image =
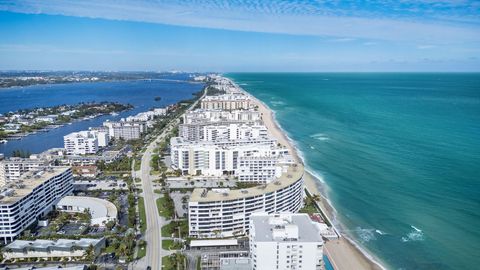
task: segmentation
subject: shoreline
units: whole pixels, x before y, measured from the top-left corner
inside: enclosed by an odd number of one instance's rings
[[[336,270],[347,270],[351,269],[366,270],[381,270],[386,269],[376,258],[358,244],[349,236],[337,231],[336,226],[332,221],[336,221],[335,216],[336,211],[326,196],[320,190],[318,186],[324,184],[323,179],[317,177],[305,167],[304,178],[305,189],[312,195],[319,195],[321,199],[317,203],[324,215],[326,215],[335,230],[340,235],[339,239],[326,241],[324,248],[325,253]],[[249,96],[258,107],[258,109],[261,114],[262,119],[270,134],[277,139],[279,143],[288,148],[290,152],[296,161],[305,164],[304,157],[298,153],[301,153],[296,144],[279,125],[274,112],[263,102],[249,93],[233,81],[229,79],[235,86]]]

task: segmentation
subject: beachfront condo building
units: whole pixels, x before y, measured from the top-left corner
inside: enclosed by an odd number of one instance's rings
[[[83,155],[96,154],[101,147],[105,147],[108,143],[108,136],[106,133],[98,131],[81,131],[68,134],[69,135],[64,136],[64,147],[66,151],[67,155]]]
[[[186,112],[183,117],[183,123],[188,124],[207,123],[212,124],[216,122],[221,122],[236,121],[248,123],[251,122],[257,122],[261,120],[261,114],[257,111],[253,109],[243,110],[238,110],[228,111],[216,109],[208,109],[210,110],[202,109],[197,109],[193,111]]]
[[[232,110],[249,109],[254,107],[254,104],[249,96],[239,93],[237,94],[227,94],[211,96],[207,96],[201,100],[201,108],[204,109],[209,109],[209,110],[213,109],[228,110],[226,111]]]
[[[291,165],[279,178],[274,181],[264,185],[260,185],[252,188],[230,190],[228,189],[194,189],[190,198],[188,205],[188,211],[189,233],[190,237],[204,238],[237,237],[246,235],[249,230],[250,218],[253,213],[258,212],[263,212],[271,214],[281,212],[296,212],[303,206],[303,167],[299,165]]]
[[[283,165],[294,163],[286,148],[277,147],[274,141],[267,139],[258,143],[254,140],[249,139],[232,141],[233,140],[196,142],[184,141],[182,138],[176,137],[171,139],[171,155],[172,167],[181,171],[183,174],[212,176],[233,175],[238,176],[240,181],[246,181],[264,183],[268,182],[281,175],[283,170]]]
[[[14,182],[19,179],[21,175],[31,170],[33,170],[43,166],[46,166],[48,162],[43,159],[34,158],[30,158],[10,157],[12,158],[7,158],[0,161],[0,187],[10,183]]]
[[[181,124],[179,127],[179,136],[189,141],[207,141],[228,140],[249,139],[254,139],[262,137],[267,137],[268,133],[266,127],[258,122],[243,123],[243,122],[237,121],[233,122],[199,123],[193,124]]]
[[[272,214],[260,213],[253,213],[250,218],[249,240],[252,269],[257,270],[286,269],[291,269],[314,270],[321,269],[323,254],[323,242],[319,228],[310,218],[307,214],[279,213]]]
[[[30,171],[24,174],[13,183],[4,186],[0,195],[0,221],[0,238],[5,243],[10,242],[27,228],[53,209],[53,207],[59,200],[73,191],[73,175],[70,167],[59,167],[45,167]]]

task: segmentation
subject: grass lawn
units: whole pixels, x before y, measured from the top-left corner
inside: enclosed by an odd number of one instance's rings
[[[136,171],[140,170],[141,166],[141,159],[136,159],[135,162],[134,166],[134,170]]]
[[[306,205],[301,209],[298,211],[301,213],[305,213],[310,214],[319,213],[319,212],[314,205],[310,204],[311,205]]]
[[[164,239],[166,240],[162,240],[162,248],[166,250],[176,250],[181,248],[182,246],[182,244],[174,242],[174,240],[168,239]]]
[[[146,255],[146,247],[140,247],[138,250],[137,255],[137,259],[141,259],[142,258]]]
[[[162,257],[162,269],[169,270],[175,270],[174,266],[174,262],[170,256],[166,256]]]
[[[172,217],[174,209],[173,209],[166,207],[167,201],[166,197],[161,197],[156,200],[157,208],[160,216],[170,219]]]
[[[162,225],[161,232],[161,236],[164,237],[171,237],[172,231],[174,230],[174,226],[172,226],[172,222],[171,222],[167,224],[163,226]]]
[[[142,233],[145,233],[147,225],[146,224],[146,215],[144,199],[143,197],[138,197],[138,203],[140,222],[140,229]]]
[[[160,189],[154,189],[154,193],[161,194],[162,193]]]
[[[188,221],[186,220],[182,220],[180,221],[173,221],[165,225],[161,228],[161,233],[162,237],[171,237],[173,233],[174,235],[175,233],[175,237],[179,237],[178,234],[178,225],[180,228],[181,232],[180,232],[182,237],[186,236],[188,233]]]

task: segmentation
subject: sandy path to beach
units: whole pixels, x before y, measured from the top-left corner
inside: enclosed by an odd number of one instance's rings
[[[370,259],[357,248],[349,241],[342,236],[340,239],[332,241],[327,241],[324,247],[324,252],[329,258],[336,270],[363,270],[382,269],[380,266]],[[270,134],[277,139],[280,144],[287,147],[297,162],[302,162],[295,148],[280,127],[276,123],[273,113],[265,104],[246,92],[245,93],[249,95],[257,106],[259,111],[262,115],[262,119]],[[318,194],[322,199],[323,197],[317,186],[315,177],[305,171],[304,180],[305,185],[309,193],[313,195]],[[323,199],[320,202],[322,209],[331,220],[333,217],[333,208]]]

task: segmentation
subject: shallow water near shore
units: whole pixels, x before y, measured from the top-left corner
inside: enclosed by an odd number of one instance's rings
[[[359,74],[311,73],[307,74],[295,73],[241,73],[227,75],[243,88],[264,102],[275,111],[278,122],[296,144],[305,159],[306,166],[325,181],[329,198],[338,212],[337,217],[348,234],[392,269],[475,269],[480,263],[477,252],[480,248],[480,213],[480,185],[477,179],[480,174],[480,74],[411,74],[365,73]]]

